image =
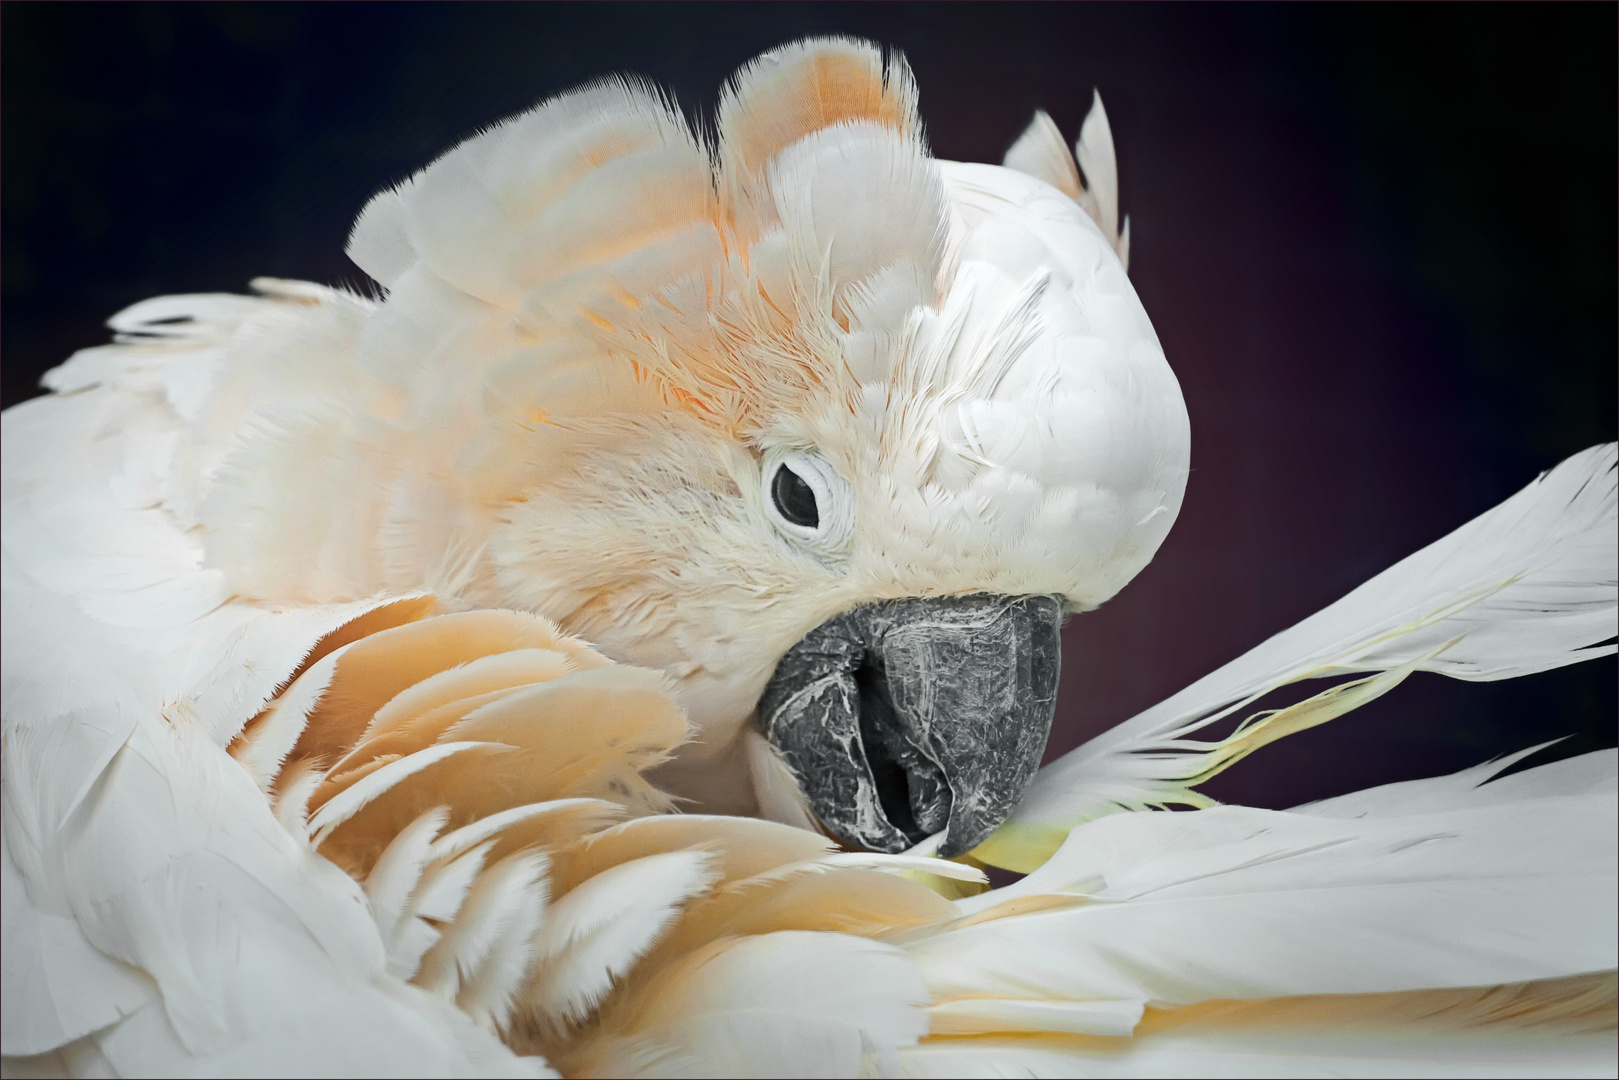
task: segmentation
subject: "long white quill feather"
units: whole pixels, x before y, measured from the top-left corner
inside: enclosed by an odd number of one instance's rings
[[[1529,674],[1612,653],[1619,624],[1619,556],[1616,552],[1615,444],[1605,444],[1573,456],[1500,505],[1378,575],[1342,599],[1042,769],[1015,815],[975,853],[986,862],[1026,872],[1041,864],[1075,824],[1121,810],[1173,804],[1210,805],[1192,786],[1258,745],[1364,702],[1409,670],[1428,670],[1476,682]],[[1221,742],[1196,742],[1186,737],[1244,708],[1277,687],[1307,679],[1364,671],[1390,673],[1356,685],[1336,687],[1283,713],[1258,717]]]

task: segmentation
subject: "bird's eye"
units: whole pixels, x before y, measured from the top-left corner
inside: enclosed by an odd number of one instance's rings
[[[784,463],[777,467],[771,489],[772,498],[778,512],[790,523],[805,528],[814,529],[820,525],[820,516],[814,491],[806,480]]]
[[[767,451],[759,477],[765,512],[779,533],[823,558],[834,556],[845,547],[853,532],[854,500],[849,483],[825,457],[813,450]]]

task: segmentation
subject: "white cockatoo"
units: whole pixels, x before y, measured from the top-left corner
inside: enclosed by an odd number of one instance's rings
[[[1111,137],[1098,99],[1072,153],[1042,113],[997,168],[931,158],[904,60],[858,42],[822,39],[776,49],[737,74],[706,144],[655,89],[615,80],[565,95],[475,137],[364,208],[348,251],[385,290],[377,299],[284,280],[256,282],[259,295],[160,297],[114,316],[115,344],[78,353],[4,420],[4,1047],[6,1075],[1012,1075],[1612,1073],[1615,755],[1591,754],[1484,783],[1511,761],[1281,812],[1213,805],[1194,785],[1268,741],[1346,712],[1420,669],[1495,680],[1614,651],[1614,448],[1594,448],[1322,612],[1035,775],[1053,713],[1061,620],[1113,597],[1150,559],[1177,516],[1190,442],[1181,393],[1127,277]],[[1367,672],[1207,743],[1188,738],[1287,682]],[[975,861],[1030,873],[1015,886],[987,891]]]

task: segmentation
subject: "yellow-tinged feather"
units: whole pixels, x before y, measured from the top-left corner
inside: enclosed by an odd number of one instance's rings
[[[1421,665],[1455,643],[1448,642],[1411,661],[1371,676],[1340,683],[1283,709],[1265,711],[1248,716],[1231,735],[1212,744],[1184,738],[1162,743],[1162,750],[1177,752],[1176,767],[1160,769],[1162,803],[1206,807],[1215,803],[1193,789],[1264,746],[1286,736],[1328,722],[1392,690]],[[1013,820],[1005,823],[971,853],[973,857],[987,864],[1027,874],[1044,864],[1066,839],[1070,829],[1085,820],[1077,818],[1061,823],[1038,823]]]
[[[1397,993],[1356,995],[1317,995],[1244,1001],[1213,1001],[1173,1008],[1149,1007],[1143,1016],[1137,1033],[1148,1037],[1176,1030],[1226,1028],[1340,1027],[1392,1021],[1442,1028],[1463,1028],[1496,1025],[1506,1028],[1540,1026],[1578,1031],[1612,1031],[1619,980],[1612,971],[1496,987],[1428,990]]]

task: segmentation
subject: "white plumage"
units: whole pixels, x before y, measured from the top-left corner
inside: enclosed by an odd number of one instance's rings
[[[1615,593],[1615,447],[1607,444],[1578,454],[1500,505],[1378,575],[1338,601],[1136,717],[1110,730],[1043,771],[1011,823],[994,842],[1008,865],[1033,869],[1078,822],[1119,810],[1172,805],[1211,805],[1193,786],[1271,740],[1327,721],[1389,690],[1414,670],[1429,670],[1468,680],[1487,681],[1526,675],[1612,652]],[[1283,686],[1302,680],[1363,671],[1381,673],[1336,685],[1277,713],[1250,717],[1232,736],[1213,744],[1187,738]],[[1031,846],[1027,855],[1014,852],[1015,836]]]
[[[1112,138],[1098,98],[1072,155],[1041,113],[999,167],[934,161],[926,152],[908,69],[860,43],[823,40],[778,49],[738,73],[708,147],[655,90],[620,82],[589,86],[479,135],[364,209],[349,251],[388,292],[376,300],[295,282],[259,281],[260,296],[160,297],[114,316],[115,344],[81,352],[46,378],[53,393],[4,415],[4,1047],[6,1075],[1611,1075],[1615,984],[1615,754],[1606,751],[1490,780],[1509,761],[1279,812],[1211,804],[1194,786],[1267,741],[1345,713],[1419,669],[1488,681],[1611,653],[1615,626],[1615,451],[1595,447],[1348,596],[1043,771],[1019,811],[968,860],[1033,872],[1015,885],[987,892],[975,867],[925,856],[838,852],[814,827],[794,776],[750,724],[761,688],[785,650],[828,616],[873,599],[983,591],[1060,595],[1072,611],[1106,601],[1150,559],[1178,513],[1190,445],[1180,392],[1127,278]],[[1189,736],[1288,682],[1365,673],[1208,744]],[[814,479],[827,521],[796,533],[772,514],[765,480],[788,458]]]

